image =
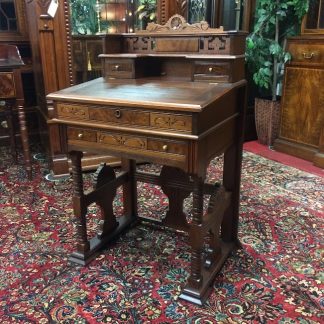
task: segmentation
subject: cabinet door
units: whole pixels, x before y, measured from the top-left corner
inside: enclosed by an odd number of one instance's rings
[[[286,67],[285,83],[284,86],[284,92],[282,100],[282,108],[280,132],[280,137],[299,143],[309,145],[317,148],[319,144],[320,133],[324,123],[324,89],[322,85],[324,84],[324,69],[315,68],[291,67]]]

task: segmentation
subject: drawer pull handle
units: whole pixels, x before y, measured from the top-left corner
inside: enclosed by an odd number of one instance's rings
[[[8,128],[8,124],[7,121],[3,121],[2,120],[1,125],[3,128]]]
[[[114,68],[115,71],[119,71],[120,67],[120,65],[115,65]]]
[[[119,110],[115,110],[114,114],[116,118],[120,118],[122,114],[120,110],[118,109]]]
[[[208,71],[211,72],[213,71],[213,68],[211,67],[209,67]]]
[[[312,59],[315,55],[315,53],[314,52],[308,53],[304,52],[303,55],[304,58],[307,59]]]
[[[83,133],[79,133],[78,136],[79,139],[82,139],[83,137]]]
[[[166,152],[168,149],[168,145],[163,145],[162,148],[162,150]]]

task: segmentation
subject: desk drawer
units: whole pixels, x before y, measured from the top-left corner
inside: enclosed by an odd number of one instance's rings
[[[67,135],[69,140],[78,140],[88,142],[97,142],[97,132],[93,130],[89,130],[71,127],[69,127],[67,131]]]
[[[196,62],[194,65],[194,75],[193,79],[196,80],[210,80],[218,82],[229,82],[230,76],[231,66],[229,62],[210,63],[206,62]]]
[[[288,51],[291,53],[292,59],[293,62],[314,63],[324,63],[324,45],[322,44],[313,44],[298,42],[291,42],[288,47]]]
[[[135,73],[133,72],[135,71],[134,64],[134,60],[127,59],[121,60],[110,60],[106,59],[105,62],[105,76],[107,77],[120,78],[134,78]]]
[[[15,98],[16,95],[15,91],[15,87],[13,73],[9,72],[0,72],[0,98]]]
[[[163,159],[169,157],[172,159],[180,159],[185,160],[188,153],[188,143],[185,141],[177,141],[165,139],[134,135],[92,130],[72,127],[68,127],[67,132],[68,140],[75,143],[77,142],[86,144],[88,142],[90,146],[92,142],[96,144],[105,146],[111,150],[118,152],[127,152],[129,153],[142,151],[148,156],[151,154],[155,156],[159,156]]]
[[[123,123],[131,125],[148,126],[150,125],[150,116],[149,112],[140,111],[134,110],[122,109],[115,107],[105,109],[101,109],[89,107],[89,118],[92,120],[100,121],[104,122]]]
[[[202,61],[198,60],[194,61],[193,71],[193,75],[192,79],[195,81],[221,82],[236,82],[241,80],[245,78],[244,61],[244,57],[238,57],[231,59],[220,59],[208,61]]]

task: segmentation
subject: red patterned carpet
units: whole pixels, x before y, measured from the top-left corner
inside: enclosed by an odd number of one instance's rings
[[[0,148],[0,323],[283,323],[323,323],[323,250],[321,246],[323,234],[324,178],[295,169],[247,152],[244,155],[243,166],[239,236],[244,247],[229,258],[214,283],[212,293],[205,307],[199,307],[177,299],[181,288],[187,279],[190,253],[185,236],[168,232],[141,225],[133,229],[106,250],[87,267],[80,267],[69,263],[66,258],[74,248],[73,235],[75,228],[71,220],[72,212],[70,198],[72,181],[50,182],[43,179],[48,172],[46,162],[34,161],[34,181],[26,182],[23,166],[13,164],[7,151]],[[153,217],[163,217],[167,204],[165,197],[154,186],[142,185],[140,191],[141,215]],[[220,176],[220,163],[214,160],[208,172],[210,181]],[[95,217],[96,207],[89,211],[91,231],[95,231],[98,222]],[[121,212],[120,194],[115,205],[117,214]],[[84,174],[85,182],[88,187],[91,182],[91,174]],[[185,207],[190,208],[190,198]],[[156,198],[151,199],[153,191]]]

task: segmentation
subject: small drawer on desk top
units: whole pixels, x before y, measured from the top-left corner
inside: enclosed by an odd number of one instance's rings
[[[244,61],[244,57],[236,57],[231,59],[212,61],[195,61],[193,68],[193,80],[196,81],[219,82],[236,82],[241,80],[245,78]]]
[[[206,62],[196,62],[194,65],[194,80],[210,80],[218,82],[228,82],[230,78],[230,75],[231,67],[229,62],[210,63]]]
[[[134,60],[127,59],[121,60],[110,60],[106,59],[105,62],[105,77],[120,78],[134,78],[135,74]]]
[[[15,87],[13,73],[9,72],[0,72],[0,98],[14,98],[16,95],[15,91]]]
[[[293,42],[288,44],[288,50],[291,54],[292,58],[292,62],[313,63],[319,63],[323,64],[324,62],[324,45],[322,44],[313,44],[298,42]]]
[[[69,127],[67,130],[68,141],[69,140],[76,140],[88,142],[97,142],[97,132],[92,130],[81,129],[79,128]]]

